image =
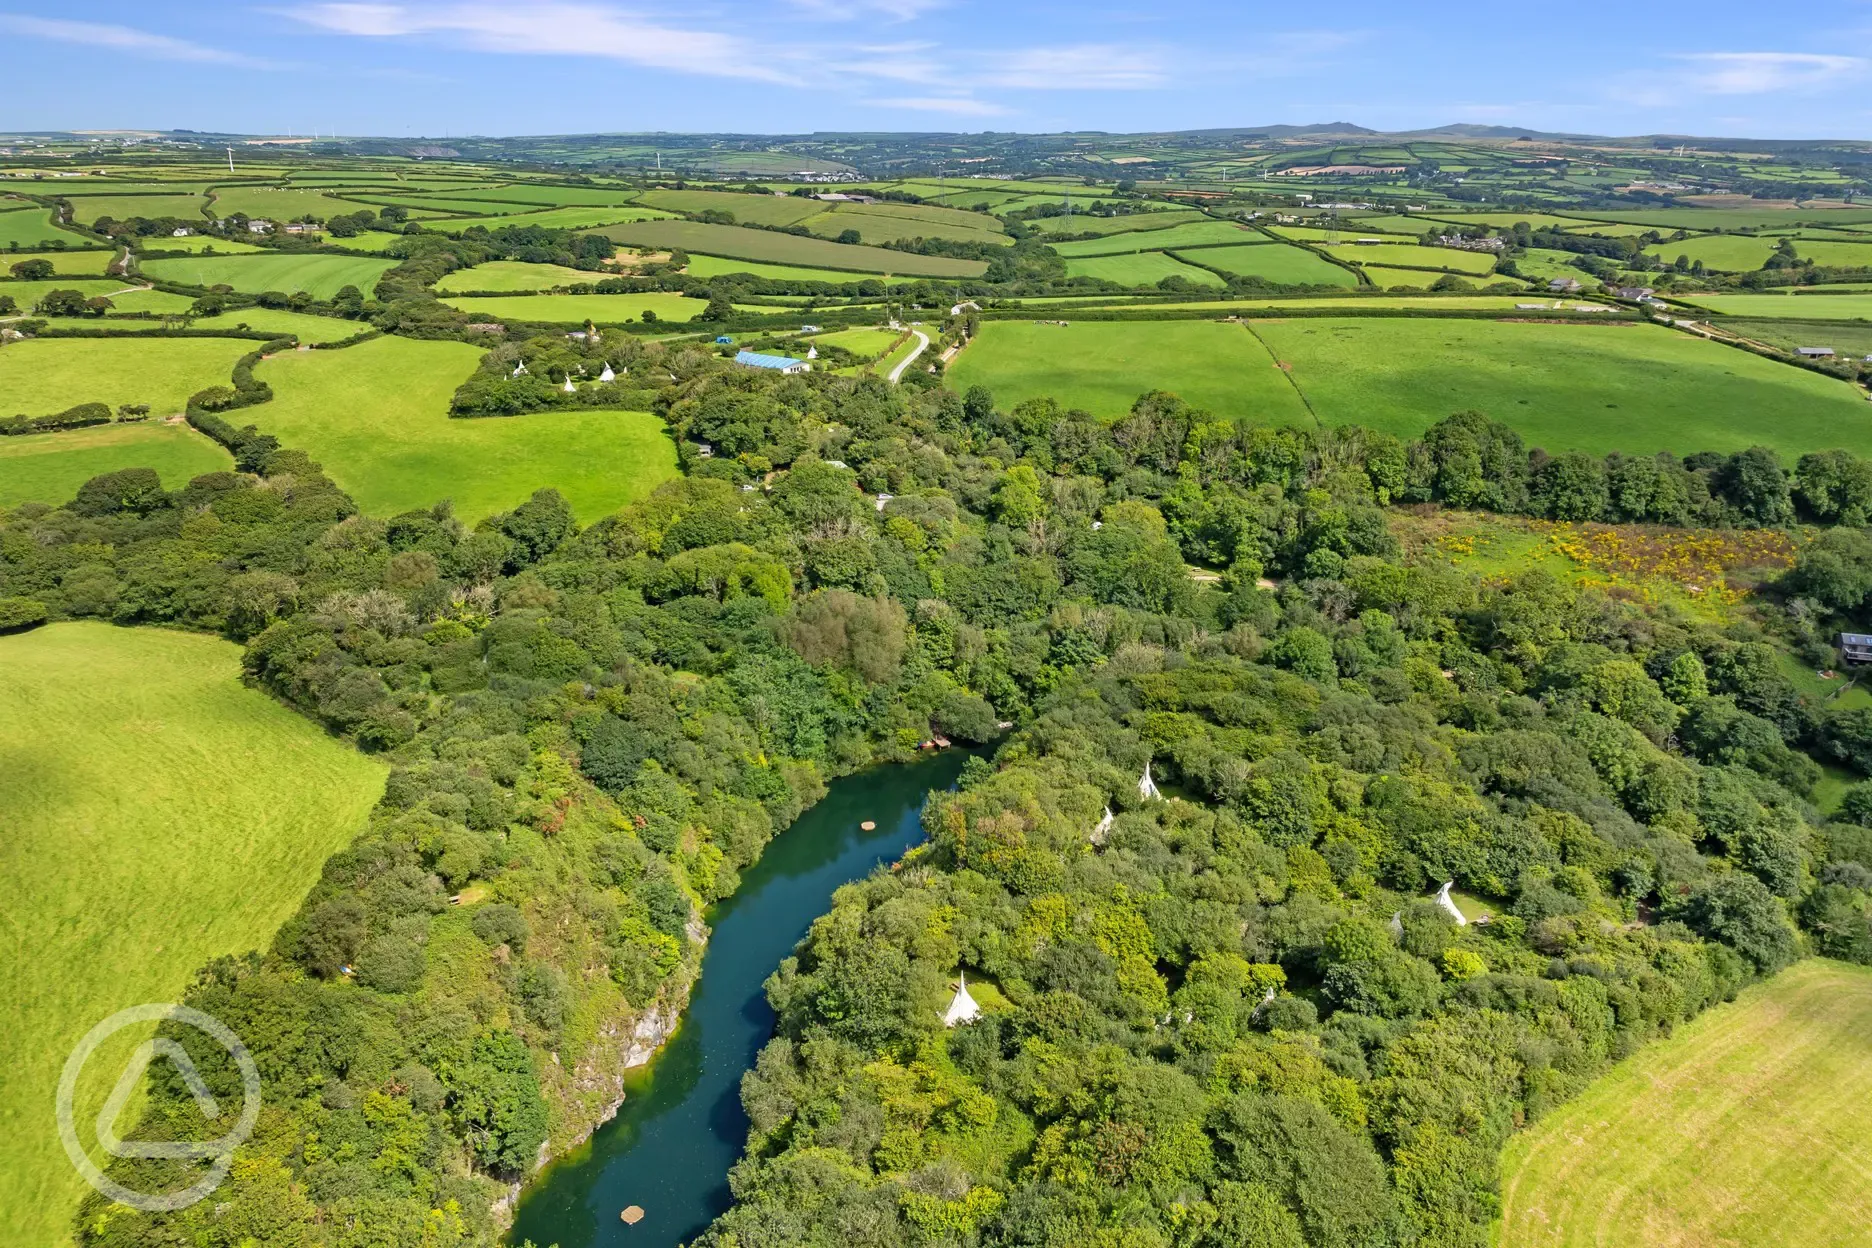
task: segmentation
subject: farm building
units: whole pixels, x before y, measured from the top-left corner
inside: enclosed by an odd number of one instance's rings
[[[1797,347],[1797,354],[1809,358],[1827,358],[1835,355],[1835,350],[1830,347],[1811,346],[1813,347]]]
[[[1549,291],[1568,293],[1575,293],[1581,289],[1581,284],[1578,280],[1567,277],[1555,277],[1549,281]]]
[[[809,372],[812,366],[808,361],[789,357],[759,353],[741,349],[735,356],[735,362],[744,366],[778,371],[788,375]]]
[[[1852,633],[1841,633],[1837,639],[1844,661],[1849,664],[1860,665],[1872,664],[1872,635]]]
[[[1620,298],[1636,301],[1648,300],[1655,292],[1654,288],[1633,286],[1622,286],[1613,289],[1611,293]]]

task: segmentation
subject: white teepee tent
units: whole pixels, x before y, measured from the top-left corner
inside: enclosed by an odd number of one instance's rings
[[[570,394],[575,392],[575,385],[569,372],[566,377],[562,388],[564,392]]]
[[[1089,836],[1090,842],[1096,846],[1103,844],[1106,836],[1114,822],[1114,814],[1107,805],[1103,813],[1103,817]]]
[[[516,364],[511,376],[517,378],[528,373],[524,361]]]
[[[1460,926],[1466,926],[1468,921],[1454,902],[1450,894],[1454,881],[1444,883],[1436,896],[1437,904],[1443,908],[1455,921]]]
[[[602,383],[609,383],[614,381],[616,376],[608,362],[607,361],[598,379]]]
[[[1147,760],[1147,764],[1138,786],[1141,797],[1147,800],[1159,800],[1162,796],[1152,777],[1151,765]]]
[[[950,1028],[977,1020],[980,1015],[980,1007],[967,990],[965,974],[959,973],[958,986],[954,997],[944,1016],[944,1025]]]

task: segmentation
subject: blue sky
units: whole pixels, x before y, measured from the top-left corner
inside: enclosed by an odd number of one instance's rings
[[[367,135],[526,134],[640,130],[793,132],[819,129],[1121,131],[1343,120],[1388,130],[1463,121],[1604,134],[1675,133],[1777,137],[1872,137],[1872,0],[1811,0],[1796,12],[1745,0],[1577,0],[1565,5],[1477,6],[1348,0],[1332,6],[1193,0],[1153,4],[1099,0],[765,0],[761,3],[456,0],[238,5],[0,0],[0,128],[176,128]]]

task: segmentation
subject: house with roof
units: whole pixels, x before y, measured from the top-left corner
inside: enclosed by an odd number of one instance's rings
[[[734,356],[734,362],[743,366],[777,371],[789,375],[804,373],[811,370],[811,364],[806,360],[791,357],[760,353],[742,349]]]
[[[1872,665],[1872,634],[1842,633],[1838,637],[1838,643],[1845,663],[1853,665]]]

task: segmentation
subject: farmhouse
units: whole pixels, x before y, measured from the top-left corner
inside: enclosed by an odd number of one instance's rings
[[[1845,663],[1860,665],[1872,664],[1872,635],[1852,633],[1840,633],[1838,639],[1839,646]]]
[[[310,223],[295,222],[286,224],[283,228],[286,234],[315,234],[321,232],[322,227],[316,224]]]
[[[808,361],[789,357],[759,353],[741,349],[735,356],[735,363],[749,367],[779,371],[784,374],[792,375],[810,371],[811,365]]]

